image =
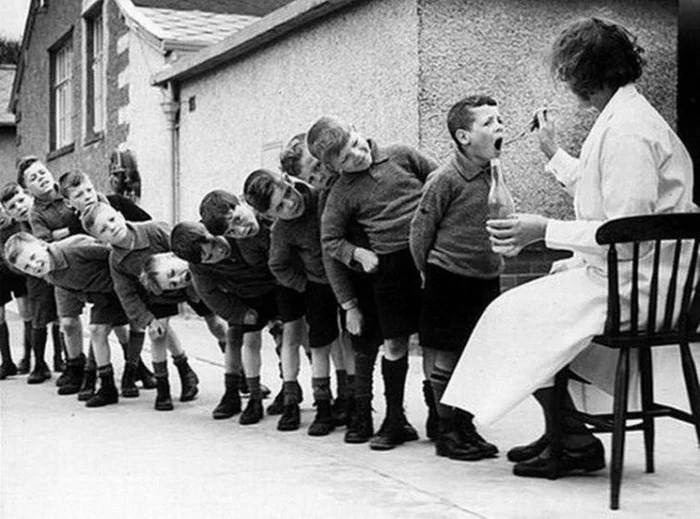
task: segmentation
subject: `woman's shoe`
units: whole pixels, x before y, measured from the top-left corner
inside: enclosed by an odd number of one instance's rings
[[[538,439],[526,445],[514,447],[507,452],[507,459],[512,462],[520,462],[528,460],[538,456],[544,451],[549,444],[549,436],[545,433]]]
[[[525,477],[555,479],[580,472],[592,472],[605,468],[605,454],[602,442],[596,438],[591,444],[575,449],[563,448],[558,459],[554,460],[550,457],[538,456],[529,460],[516,463],[513,468],[513,472],[516,476]]]

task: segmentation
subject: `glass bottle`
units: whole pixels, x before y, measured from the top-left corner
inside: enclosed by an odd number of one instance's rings
[[[515,212],[515,205],[511,194],[506,184],[501,171],[500,159],[495,158],[490,161],[491,184],[488,196],[488,210],[490,219],[500,219],[507,218]]]
[[[490,161],[491,184],[487,199],[489,219],[502,219],[509,218],[515,211],[515,205],[511,194],[506,184],[501,170],[500,159],[495,158]],[[510,247],[500,247],[492,245],[492,250],[496,253],[508,256],[516,255],[520,250],[516,251]]]

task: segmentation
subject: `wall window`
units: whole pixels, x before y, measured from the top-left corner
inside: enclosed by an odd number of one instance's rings
[[[72,37],[69,36],[50,52],[51,74],[51,149],[56,150],[73,143],[72,126],[72,64],[73,60],[72,43]]]
[[[93,137],[101,133],[104,129],[105,99],[104,90],[105,76],[104,34],[103,17],[100,9],[96,9],[92,17],[86,18],[86,60],[86,85],[87,89],[86,96],[86,124],[87,138]]]

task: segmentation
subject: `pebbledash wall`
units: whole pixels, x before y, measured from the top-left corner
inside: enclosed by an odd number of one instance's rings
[[[561,27],[578,16],[601,15],[620,21],[638,35],[649,63],[639,87],[673,126],[676,119],[676,2],[669,0],[644,1],[498,0],[376,0],[357,3],[323,18],[219,68],[180,83],[180,219],[196,219],[198,202],[211,189],[224,188],[239,192],[246,174],[262,165],[275,167],[278,148],[297,132],[305,130],[321,114],[337,114],[355,123],[362,132],[385,143],[400,141],[418,146],[442,161],[453,149],[445,123],[446,112],[454,102],[468,93],[487,92],[498,99],[511,137],[527,125],[536,107],[551,106],[563,147],[576,154],[595,116],[579,108],[574,98],[550,80],[543,58],[551,41]],[[519,211],[531,211],[558,218],[573,218],[571,200],[551,177],[543,172],[544,160],[533,137],[529,136],[505,148],[502,162]],[[553,260],[568,255],[535,245],[508,262],[502,285],[508,288],[546,273]]]
[[[453,102],[468,93],[487,92],[497,99],[510,136],[514,136],[527,126],[535,109],[542,106],[552,107],[551,114],[555,119],[561,146],[576,155],[595,117],[592,112],[582,110],[572,95],[551,80],[544,60],[551,42],[564,25],[577,18],[594,15],[610,18],[623,24],[638,36],[648,62],[638,87],[674,128],[676,122],[677,56],[677,2],[673,0],[605,0],[531,0],[526,2],[511,0],[419,0],[420,24],[420,78],[419,101],[421,145],[442,157],[449,153],[451,143],[445,127],[445,114]],[[544,170],[545,161],[534,136],[528,136],[504,148],[502,163],[519,211],[540,213],[551,217],[568,219],[573,217],[571,199]],[[502,288],[508,288],[547,273],[553,260],[569,256],[565,253],[546,250],[542,244],[535,244],[513,259],[506,259],[506,273],[502,278]]]
[[[279,149],[295,134],[307,130],[318,117],[327,114],[335,114],[355,123],[364,133],[386,143],[401,141],[413,145],[419,145],[418,110],[418,57],[417,53],[418,21],[415,3],[398,0],[363,2],[305,26],[233,63],[181,84],[180,147],[180,190],[182,219],[196,219],[199,201],[206,192],[219,187],[240,193],[245,176],[262,165],[276,168]]]

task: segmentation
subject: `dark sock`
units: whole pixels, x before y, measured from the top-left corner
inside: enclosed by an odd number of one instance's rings
[[[347,395],[347,371],[343,369],[339,370],[336,370],[336,386],[337,384],[336,394],[337,398],[346,397]]]
[[[451,375],[451,372],[435,365],[430,375],[430,382],[438,416],[442,419],[450,419],[453,415],[452,407],[441,404],[440,401],[445,391]]]
[[[168,374],[167,361],[161,362],[152,362],[155,377],[160,378],[167,378]]]
[[[126,362],[130,364],[137,365],[139,362],[145,338],[145,332],[133,330],[130,329],[129,334],[129,341],[126,356]]]
[[[61,359],[61,358],[68,359],[68,355],[65,346],[62,334],[60,330],[60,325],[56,323],[51,325],[51,333],[53,346],[54,358]]]
[[[48,332],[46,327],[42,327],[44,328],[33,329],[32,337],[32,341],[34,350],[35,361],[37,364],[45,362],[44,358]]]
[[[0,323],[0,354],[3,364],[6,363],[9,365],[13,364],[10,347],[9,340],[9,329],[6,322],[2,322],[4,323]]]
[[[181,354],[172,356],[173,361],[176,365],[186,363],[188,359],[188,358],[185,352]]]
[[[113,374],[114,374],[112,365],[111,363],[104,366],[101,366],[97,368],[97,373],[101,380],[105,378],[110,379],[108,378],[113,378]]]
[[[387,416],[396,413],[403,413],[403,407],[405,383],[408,369],[408,355],[404,355],[402,358],[392,361],[382,357],[382,372],[385,388],[385,395],[387,410]]]
[[[284,381],[283,385],[284,405],[298,404],[299,402],[298,381]]]
[[[233,393],[238,394],[238,391],[240,383],[240,375],[233,373],[225,373],[225,393]]]
[[[260,385],[260,377],[259,376],[255,377],[246,377],[246,381],[250,392],[250,399],[258,400],[262,400],[262,397]]]
[[[346,397],[350,398],[354,398],[355,394],[356,384],[355,380],[355,376],[353,373],[353,375],[348,374],[347,376]]]
[[[356,352],[355,398],[362,399],[367,399],[371,401],[373,396],[373,372],[377,353],[376,350],[370,353],[364,352]]]
[[[24,321],[24,343],[23,341],[24,353],[23,358],[29,359],[31,355],[34,330],[31,321]]]
[[[312,386],[314,399],[316,402],[325,401],[331,401],[330,377],[313,377],[312,380]]]

